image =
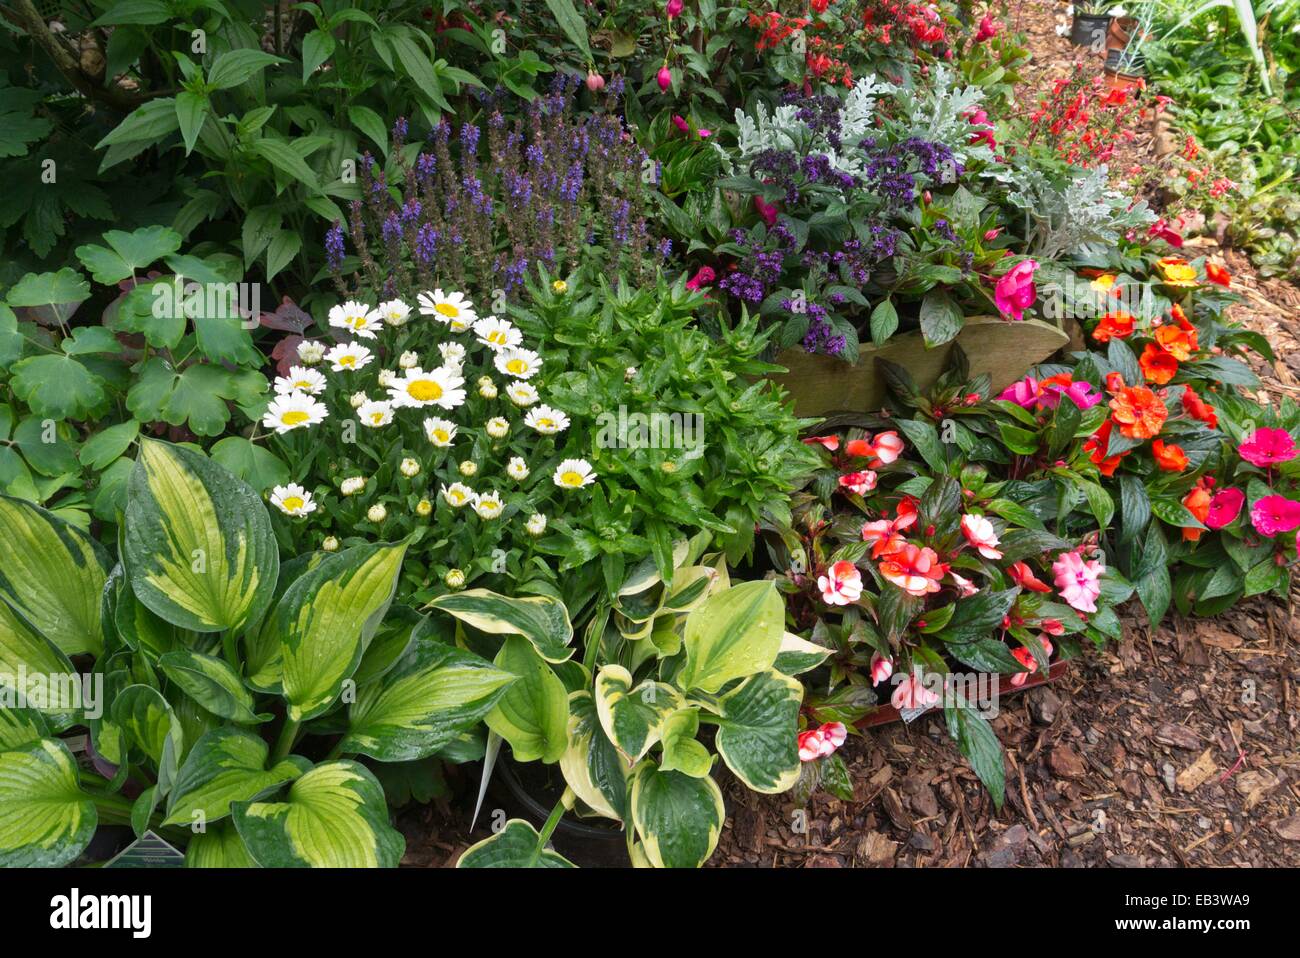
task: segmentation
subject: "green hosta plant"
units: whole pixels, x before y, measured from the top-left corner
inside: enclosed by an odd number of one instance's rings
[[[803,689],[793,674],[819,664],[827,652],[785,634],[783,606],[773,582],[731,583],[722,554],[703,555],[707,535],[674,544],[674,575],[667,583],[649,557],[631,572],[608,616],[599,616],[587,632],[584,662],[570,662],[568,647],[542,648],[535,629],[503,643],[495,664],[520,676],[487,719],[489,728],[510,745],[515,759],[558,763],[568,788],[540,833],[521,820],[465,852],[460,867],[563,866],[564,859],[546,848],[546,840],[567,808],[622,822],[632,863],[657,867],[699,867],[711,856],[726,817],[721,793],[712,773],[718,758],[746,786],[761,793],[783,793],[800,778],[795,733]],[[529,628],[522,620],[507,629],[500,618],[513,602],[488,593],[439,599],[433,604],[479,630],[508,631]]]
[[[445,641],[438,621],[391,608],[408,543],[366,543],[330,555],[311,554],[281,561],[266,508],[253,489],[212,461],[185,447],[146,439],[131,473],[117,561],[75,527],[27,501],[0,497],[0,524],[7,546],[0,558],[0,865],[64,865],[78,858],[99,823],[130,823],[138,835],[151,828],[185,850],[191,866],[396,866],[405,842],[390,824],[384,788],[369,763],[408,763],[467,748],[467,735],[517,681],[511,673]],[[65,732],[87,727],[90,746],[79,755]]]

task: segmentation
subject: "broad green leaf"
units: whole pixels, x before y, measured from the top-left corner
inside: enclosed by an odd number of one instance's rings
[[[66,355],[47,354],[25,358],[12,365],[10,385],[14,393],[28,405],[34,414],[56,420],[85,420],[104,410],[109,400],[106,380],[91,372],[79,359]]]
[[[202,436],[220,435],[231,416],[227,400],[236,398],[235,384],[230,373],[220,366],[201,364],[191,365],[179,371],[163,358],[155,356],[147,361],[128,392],[127,407],[137,419],[147,422],[160,420],[176,426],[186,425],[196,434]],[[205,321],[203,328],[209,330],[216,321]]]
[[[48,724],[39,711],[29,708],[16,708],[0,706],[0,752],[17,750],[39,741],[50,733]]]
[[[268,490],[277,485],[285,484],[291,479],[288,467],[277,455],[241,436],[229,436],[220,440],[210,448],[211,458],[257,490]]]
[[[130,479],[122,559],[138,599],[167,622],[198,632],[237,631],[258,620],[272,599],[279,564],[278,551],[265,507],[257,493],[212,461],[187,449],[154,440],[144,440]]]
[[[294,781],[284,802],[238,802],[231,804],[235,824],[252,858],[262,867],[396,867],[405,850],[405,838],[389,825],[387,806],[381,786],[370,771],[355,761],[343,760],[320,764]]]
[[[186,868],[254,868],[258,865],[252,858],[232,821],[224,821],[192,837],[186,849]]]
[[[312,193],[320,193],[320,185],[315,173],[300,154],[284,140],[268,136],[264,136],[248,145],[250,150],[265,159],[273,166],[305,186]]]
[[[238,674],[224,659],[183,649],[165,653],[158,659],[158,665],[171,681],[210,713],[238,724],[254,724],[270,720],[271,714],[256,714],[252,694],[244,687]]]
[[[112,703],[112,721],[120,728],[127,739],[152,759],[158,770],[157,781],[160,799],[169,793],[184,753],[184,732],[176,712],[159,691],[149,685],[136,684],[125,687]]]
[[[66,654],[99,653],[101,646],[101,597],[108,570],[107,556],[102,548],[85,533],[29,502],[0,496],[0,598]]]
[[[111,426],[97,432],[83,444],[77,455],[82,465],[91,470],[103,470],[119,458],[137,438],[139,433],[139,423],[134,420]]]
[[[311,75],[333,54],[336,44],[334,35],[325,30],[318,29],[308,32],[302,41],[302,83],[306,83]]]
[[[584,60],[590,62],[593,57],[589,44],[586,20],[576,7],[573,0],[546,0],[546,4],[556,21],[567,37],[577,48]]]
[[[68,658],[49,640],[35,632],[4,603],[0,601],[0,684],[19,684],[18,677],[25,676],[25,688],[15,688],[10,691],[22,694],[24,704],[45,713],[66,713],[79,703],[57,701],[51,677],[70,679],[76,672]]]
[[[705,746],[696,740],[699,728],[699,708],[681,708],[670,716],[664,724],[660,769],[664,771],[678,771],[695,778],[702,778],[707,776],[712,766],[712,757]]]
[[[932,347],[946,343],[954,339],[962,329],[964,320],[962,310],[953,300],[949,294],[941,290],[933,290],[924,296],[919,312],[921,328],[927,347]]]
[[[581,800],[601,815],[621,821],[626,818],[628,797],[627,776],[631,767],[602,729],[591,691],[582,690],[570,693],[566,751],[560,760],[560,767],[567,784]]]
[[[712,595],[687,618],[684,633],[685,663],[675,682],[682,688],[718,692],[728,681],[770,669],[779,651],[784,631],[784,606],[773,582],[756,581],[743,583]]]
[[[681,694],[669,684],[647,680],[633,688],[633,675],[621,666],[608,664],[598,672],[595,680],[594,693],[597,712],[606,735],[633,764],[639,761],[651,747],[659,741],[667,717],[683,705]]]
[[[162,824],[188,826],[197,822],[212,823],[229,815],[232,803],[254,801],[301,775],[311,767],[310,762],[299,756],[290,756],[267,771],[268,746],[260,737],[238,729],[223,727],[211,730],[197,741],[180,768],[167,805],[167,817]]]
[[[509,598],[484,589],[471,589],[441,596],[429,603],[429,607],[449,613],[471,627],[490,634],[505,635],[521,635],[529,641],[546,661],[556,663],[568,660],[572,654],[573,630],[565,604],[549,596]]]
[[[656,867],[698,868],[702,866],[714,852],[725,817],[725,811],[721,791],[711,777],[696,778],[677,771],[662,771],[650,760],[645,760],[632,771],[631,811],[637,834],[640,838],[648,861]]]
[[[361,687],[349,712],[349,728],[339,748],[346,753],[359,752],[384,762],[408,761],[428,757],[447,745],[462,732],[478,724],[496,704],[515,677],[472,654],[441,643],[430,636],[417,634],[406,654],[379,681]]]
[[[43,739],[18,749],[0,752],[0,867],[59,867],[69,864],[79,856],[94,835],[98,819],[94,801],[80,790],[76,763],[65,744],[53,739]]]
[[[65,267],[56,272],[26,274],[5,292],[5,301],[9,307],[39,307],[43,306],[74,307],[90,297],[90,285],[80,273],[69,267]],[[70,315],[70,311],[59,314],[64,318]]]
[[[102,237],[107,247],[89,244],[76,247],[75,254],[98,284],[113,285],[134,275],[136,271],[178,251],[182,242],[180,234],[167,227],[156,225],[137,229],[131,233],[115,230],[107,231]]]
[[[362,544],[329,556],[292,583],[276,606],[269,624],[273,634],[280,634],[284,692],[291,720],[300,721],[317,716],[333,705],[393,600],[407,544]]]
[[[176,107],[179,126],[185,146],[186,155],[192,152],[211,109],[207,97],[201,94],[189,91],[179,92],[176,98]]]
[[[462,854],[457,863],[457,868],[570,868],[577,867],[557,853],[540,847],[540,834],[528,823],[519,819],[510,819],[500,832],[470,847]]]
[[[753,675],[718,701],[720,721],[716,738],[717,750],[728,766],[750,789],[764,793],[778,793],[790,789],[799,779],[800,766],[797,750],[798,716],[804,688],[797,680],[775,671]]]
[[[957,744],[959,749],[990,793],[997,808],[1001,809],[1005,795],[1005,771],[1002,747],[988,722],[971,707],[960,701],[954,706],[944,706],[949,734]]]
[[[218,90],[227,89],[243,83],[272,64],[283,62],[279,57],[251,48],[233,49],[217,55],[207,76],[207,85]]]
[[[494,661],[496,666],[517,676],[518,680],[511,685],[486,718],[488,727],[508,742],[516,759],[522,762],[540,759],[547,763],[554,762],[562,756],[567,746],[568,694],[563,683],[550,666],[527,640],[517,636],[508,636]]]
[[[791,676],[802,674],[822,664],[831,653],[830,649],[805,640],[792,633],[784,632],[782,639],[780,649],[774,664],[776,670]]]

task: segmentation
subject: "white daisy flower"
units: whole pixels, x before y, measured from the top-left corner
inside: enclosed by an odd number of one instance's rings
[[[359,420],[361,424],[370,428],[379,428],[387,425],[393,421],[393,406],[389,401],[383,400],[366,401],[357,411]]]
[[[279,394],[283,394],[298,390],[311,395],[317,395],[325,390],[327,384],[324,376],[320,371],[303,366],[291,366],[288,377],[276,377],[274,384],[274,391]]]
[[[509,432],[509,422],[502,417],[493,417],[487,421],[485,427],[489,437],[496,439],[504,438]]]
[[[313,500],[311,493],[305,490],[301,485],[294,483],[286,485],[278,485],[273,488],[270,501],[285,514],[291,516],[304,516],[316,510],[316,504]]]
[[[350,496],[360,492],[364,489],[367,481],[365,477],[355,476],[343,479],[340,486],[340,493],[344,496]]]
[[[509,347],[497,351],[495,355],[495,366],[502,373],[519,379],[526,380],[532,378],[540,369],[543,364],[542,358],[534,351],[516,347]]]
[[[395,299],[379,304],[375,311],[384,324],[393,327],[399,327],[405,325],[409,318],[412,308],[401,300]]]
[[[262,420],[262,426],[282,434],[297,428],[306,427],[320,423],[327,417],[328,411],[326,406],[306,393],[295,391],[289,393],[277,395],[271,401]]]
[[[546,435],[554,435],[568,428],[570,421],[568,416],[563,412],[543,404],[528,411],[525,417],[525,424],[540,433]]]
[[[444,448],[451,446],[457,432],[457,425],[449,420],[438,418],[426,418],[423,422],[423,427],[427,438],[435,447]]]
[[[524,381],[517,380],[511,382],[506,389],[507,396],[516,406],[527,407],[537,402],[540,397],[535,387]]]
[[[328,316],[329,326],[348,329],[355,335],[368,339],[376,338],[376,332],[381,324],[378,314],[362,303],[354,301],[349,301],[331,308]]]
[[[331,369],[336,372],[360,370],[372,360],[372,352],[366,347],[356,342],[345,344],[340,344],[333,347],[325,354],[324,359],[331,364]]]
[[[428,315],[449,326],[453,332],[462,332],[471,327],[478,318],[471,302],[460,292],[445,292],[441,289],[437,289],[431,293],[427,292],[419,294],[418,299],[421,314]]]
[[[596,477],[591,465],[583,459],[566,459],[557,466],[553,476],[553,481],[556,486],[575,489],[581,488],[594,482]]]
[[[297,353],[300,362],[306,365],[315,365],[323,359],[325,354],[325,345],[317,341],[304,340],[298,344]]]
[[[476,495],[470,487],[460,482],[454,482],[450,486],[444,485],[440,488],[440,493],[446,502],[454,508],[459,508],[472,503],[476,500]]]
[[[403,376],[394,380],[388,389],[394,403],[400,407],[420,407],[435,405],[445,409],[453,409],[463,404],[466,397],[463,378],[443,367],[427,371],[417,366],[405,371]]]
[[[522,481],[526,479],[530,473],[529,467],[526,462],[522,457],[517,456],[511,458],[508,463],[506,469],[507,474],[513,479],[517,481]]]
[[[522,341],[522,333],[508,321],[500,319],[494,316],[487,316],[477,321],[474,325],[474,332],[479,342],[494,350],[518,346]]]
[[[413,458],[407,457],[400,462],[399,470],[403,476],[410,478],[420,475],[421,467],[418,461]]]
[[[466,350],[463,344],[455,342],[444,342],[439,344],[439,350],[445,364],[452,365],[458,365],[462,364],[466,355]]]
[[[474,509],[481,519],[490,520],[499,517],[504,508],[500,495],[495,490],[490,492],[479,495],[474,504]]]
[[[536,513],[528,518],[525,528],[529,535],[536,537],[542,535],[546,528],[547,524],[547,518],[544,514]]]
[[[400,355],[398,366],[403,369],[409,369],[419,365],[419,358],[417,353],[413,351],[405,351]]]
[[[385,506],[381,503],[375,503],[367,510],[367,518],[370,522],[378,524],[383,522],[387,516],[387,511]]]

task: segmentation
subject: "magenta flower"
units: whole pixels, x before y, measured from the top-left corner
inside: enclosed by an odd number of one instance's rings
[[[716,278],[715,270],[708,266],[703,266],[685,284],[686,288],[695,291],[714,282]]]
[[[1096,600],[1100,593],[1099,581],[1105,567],[1097,560],[1084,560],[1076,551],[1062,553],[1053,564],[1054,581],[1063,599],[1072,607],[1079,611],[1090,613],[1096,612]]]
[[[997,398],[1001,400],[1013,402],[1022,407],[1027,408],[1037,405],[1043,394],[1040,384],[1033,376],[1027,376],[1022,380],[1015,383],[1005,389]]]
[[[1237,488],[1227,487],[1217,491],[1211,500],[1208,514],[1204,522],[1209,529],[1215,530],[1223,528],[1232,523],[1240,513],[1246,496],[1243,491]]]
[[[1044,387],[1044,394],[1041,400],[1041,404],[1049,408],[1056,408],[1060,396],[1068,396],[1080,410],[1086,410],[1101,402],[1102,396],[1087,380],[1080,380],[1067,386],[1052,382],[1047,382]]]
[[[682,13],[683,7],[683,0],[668,0],[665,6],[665,12],[668,19],[674,19]]]
[[[667,92],[672,82],[672,72],[665,64],[658,72],[656,76],[656,81],[662,92]]]
[[[1255,430],[1238,448],[1240,457],[1257,466],[1264,467],[1288,461],[1296,457],[1298,451],[1296,445],[1289,433],[1282,429],[1263,427]]]
[[[998,280],[994,290],[994,298],[996,306],[1003,315],[1017,321],[1023,319],[1023,312],[1033,304],[1036,298],[1036,288],[1033,282],[1033,274],[1040,267],[1036,261],[1031,259],[1020,262]]]
[[[1256,531],[1267,537],[1272,537],[1280,533],[1292,531],[1300,527],[1300,502],[1296,502],[1279,495],[1271,495],[1256,501],[1251,510],[1251,521]]]
[[[991,16],[986,14],[982,19],[979,24],[977,32],[974,38],[974,42],[981,43],[998,35],[999,29],[999,24],[993,20]]]
[[[753,203],[754,207],[764,222],[769,228],[775,225],[779,214],[779,208],[774,204],[769,204],[761,196],[753,196]]]
[[[686,119],[679,115],[674,114],[671,118],[672,123],[676,126],[678,130],[684,133],[690,133],[690,127],[689,123]]]

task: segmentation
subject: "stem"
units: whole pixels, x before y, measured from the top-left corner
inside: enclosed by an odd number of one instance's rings
[[[270,764],[274,765],[286,757],[291,750],[296,739],[301,723],[300,721],[286,718],[284,725],[270,757]]]
[[[564,792],[541,829],[537,844],[525,867],[532,867],[537,861],[564,813],[566,809],[566,802],[571,801],[574,794],[567,786]]]

